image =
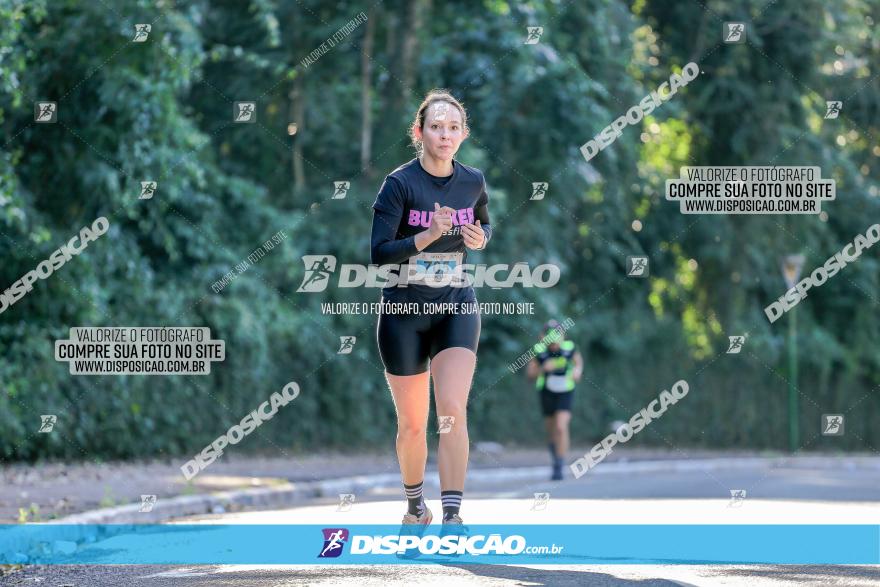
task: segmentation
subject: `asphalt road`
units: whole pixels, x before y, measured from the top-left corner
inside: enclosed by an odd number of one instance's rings
[[[468,523],[544,524],[563,523],[603,524],[764,523],[837,523],[880,524],[880,468],[834,468],[795,465],[778,467],[743,467],[671,472],[589,474],[578,480],[528,482],[493,480],[467,483],[461,514]],[[1,585],[79,586],[201,587],[206,586],[379,585],[640,585],[744,585],[755,586],[828,585],[880,585],[880,566],[731,565],[466,565],[439,561],[435,564],[415,565],[309,566],[31,566],[0,581]],[[223,523],[326,524],[398,523],[405,507],[399,487],[389,486],[357,496],[351,509],[341,512],[336,498],[320,499],[302,507],[276,511],[200,516],[179,522]],[[427,487],[428,502],[437,514],[440,509],[437,485]],[[730,489],[746,489],[745,499],[731,501]],[[550,493],[536,501],[534,493]]]

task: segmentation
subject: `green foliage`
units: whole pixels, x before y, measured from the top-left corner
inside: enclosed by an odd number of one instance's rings
[[[569,317],[587,368],[575,402],[574,442],[588,442],[606,434],[609,421],[627,418],[678,379],[688,379],[692,393],[632,444],[780,448],[786,446],[786,318],[769,326],[761,309],[784,291],[777,260],[785,252],[805,252],[806,268],[815,267],[877,219],[880,56],[873,24],[880,16],[877,2],[758,1],[690,3],[590,1],[569,3],[433,2],[415,29],[408,3],[298,2],[91,3],[0,0],[0,287],[5,289],[99,215],[110,219],[110,231],[0,316],[0,459],[174,457],[191,456],[291,380],[300,383],[301,396],[235,449],[285,455],[313,449],[392,446],[396,419],[375,343],[375,316],[323,316],[320,302],[378,302],[378,290],[329,289],[324,294],[297,294],[304,254],[328,253],[345,263],[367,263],[372,202],[384,175],[413,156],[405,132],[425,91],[446,86],[466,104],[471,132],[458,158],[485,171],[496,236],[476,263],[557,263],[563,278],[555,289],[478,290],[480,302],[534,302],[535,316],[485,316],[470,409],[471,439],[535,443],[542,433],[536,394],[523,375],[506,368],[533,343],[544,319]],[[805,448],[879,446],[880,434],[868,418],[878,410],[878,261],[873,249],[798,306],[802,430],[816,431],[821,413],[847,413],[846,436],[834,442],[805,432]],[[838,201],[826,204],[827,222],[812,216],[686,216],[663,198],[664,183],[683,165],[766,165],[817,165],[837,182]],[[72,376],[54,357],[53,340],[67,337],[70,326],[205,326],[226,343],[226,359],[207,376]],[[704,74],[587,164],[577,149],[691,59]],[[299,62],[364,9],[375,23],[370,80],[373,148],[370,169],[361,169],[363,24],[306,69]],[[290,237],[218,294],[210,286],[280,229]],[[625,256],[645,253],[652,259],[650,279],[623,279]],[[723,20],[748,22],[748,45],[720,44]],[[232,124],[232,101],[257,100],[257,124]],[[59,102],[58,124],[33,124],[35,100]],[[728,334],[750,334],[742,355],[725,355]],[[840,120],[823,120],[824,101],[846,99]],[[288,136],[294,94],[305,113],[294,138]],[[298,189],[293,178],[293,146],[302,151],[304,176]],[[132,44],[135,23],[153,23],[148,42]],[[141,180],[159,181],[153,200],[137,200]],[[550,181],[546,199],[529,201],[532,181]],[[359,337],[352,355],[336,355],[341,335]],[[41,414],[58,414],[54,432],[37,435]],[[334,181],[352,181],[346,200],[330,200]],[[524,45],[526,26],[544,26],[540,44]],[[403,64],[407,30],[415,39],[412,64]]]

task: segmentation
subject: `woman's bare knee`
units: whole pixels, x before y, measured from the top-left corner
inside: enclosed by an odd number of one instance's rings
[[[426,439],[426,422],[422,421],[405,420],[405,421],[398,420],[398,437],[410,441],[417,441],[421,439]]]
[[[432,374],[434,381],[436,407],[439,416],[453,416],[457,420],[465,418],[467,405],[474,369],[474,353],[468,349],[455,347],[455,348],[446,349],[437,354],[432,362]]]
[[[436,399],[437,416],[452,416],[456,418],[456,420],[465,418],[467,403],[466,399],[457,398],[453,399],[449,398],[441,398],[439,393]]]

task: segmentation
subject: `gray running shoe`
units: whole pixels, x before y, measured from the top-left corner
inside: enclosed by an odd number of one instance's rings
[[[468,526],[464,525],[462,518],[457,514],[453,514],[452,518],[446,519],[444,518],[440,535],[441,537],[452,535],[459,535],[466,536],[469,534],[469,530]],[[456,557],[460,555],[456,552],[440,555],[445,556]]]
[[[433,517],[431,510],[425,505],[424,512],[420,515],[406,513],[403,518],[399,536],[422,536],[432,521]],[[418,548],[412,548],[401,553],[397,553],[397,558],[417,558],[420,554]]]

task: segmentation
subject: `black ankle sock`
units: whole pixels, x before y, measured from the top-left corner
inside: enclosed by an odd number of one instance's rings
[[[444,516],[444,520],[449,520],[454,514],[459,514],[463,493],[462,491],[448,490],[441,492],[441,498]]]
[[[412,485],[408,485],[404,484],[405,492],[408,502],[408,514],[419,515],[423,513],[425,508],[422,490],[423,490],[423,482]]]

